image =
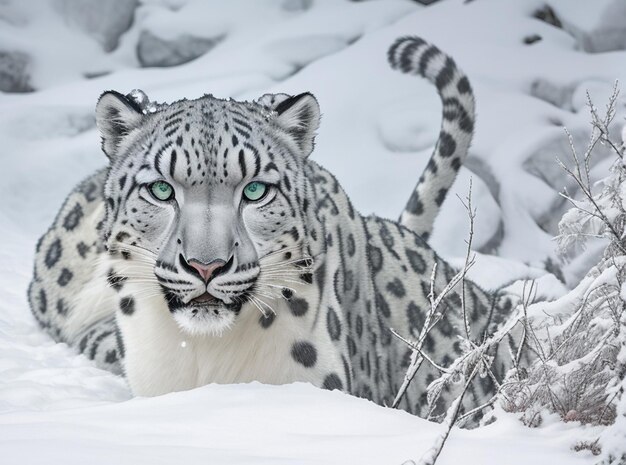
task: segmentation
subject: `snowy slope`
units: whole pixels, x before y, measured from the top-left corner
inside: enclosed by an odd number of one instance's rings
[[[174,464],[351,464],[376,465],[385,463],[400,464],[426,450],[441,428],[405,413],[379,407],[372,403],[337,392],[321,391],[309,385],[268,386],[256,384],[225,386],[214,385],[184,393],[176,393],[152,399],[134,399],[127,402],[42,413],[6,413],[1,417],[3,463],[49,464],[62,457],[65,464]],[[512,418],[477,431],[458,431],[441,456],[440,465],[463,463],[490,464],[509,464],[522,463],[583,465],[589,461],[583,456],[566,452],[577,433],[575,424],[565,427],[554,423],[539,430],[529,430]],[[506,447],[497,447],[496,442],[506,442]]]
[[[34,246],[73,184],[106,162],[100,151],[92,110],[102,90],[143,88],[153,100],[165,101],[211,93],[219,97],[254,98],[266,92],[314,92],[324,113],[314,158],[335,173],[361,212],[396,218],[427,161],[437,135],[441,109],[434,89],[425,82],[387,70],[384,51],[399,35],[418,34],[451,54],[470,77],[478,103],[477,132],[469,160],[439,216],[432,243],[445,257],[456,260],[463,255],[467,217],[455,194],[465,197],[471,175],[477,209],[475,248],[499,257],[481,256],[473,276],[485,286],[496,286],[520,277],[541,277],[545,260],[553,256],[556,222],[565,208],[556,193],[568,182],[553,161],[556,155],[566,159],[568,150],[562,127],[567,126],[581,145],[587,141],[588,123],[584,97],[588,88],[599,106],[604,103],[616,78],[626,83],[626,52],[585,53],[581,44],[584,31],[602,30],[603,12],[612,2],[553,1],[554,8],[580,32],[572,34],[531,17],[543,1],[449,0],[427,7],[400,0],[353,2],[338,0],[145,1],[116,50],[106,54],[94,39],[63,21],[46,0],[0,2],[0,45],[23,49],[33,56],[32,82],[36,93],[0,95],[0,152],[4,185],[0,216],[0,452],[2,463],[161,463],[188,461],[192,463],[351,463],[397,463],[421,456],[439,428],[420,419],[335,392],[323,392],[308,386],[212,386],[153,399],[132,399],[123,380],[93,367],[87,360],[42,334],[29,314],[26,297]],[[593,463],[589,452],[575,454],[570,449],[578,439],[593,436],[594,431],[555,422],[531,431],[504,414],[494,425],[475,431],[454,431],[440,463],[510,464],[523,463]],[[216,47],[197,59],[171,68],[141,68],[134,51],[143,30],[169,40],[186,33],[205,38],[222,37]],[[544,295],[557,296],[565,291],[554,278],[544,278]],[[572,287],[589,268],[563,270]],[[524,38],[539,34],[543,40],[527,46]],[[603,177],[608,165],[599,163],[595,175]],[[621,121],[626,109],[621,101],[617,121]]]

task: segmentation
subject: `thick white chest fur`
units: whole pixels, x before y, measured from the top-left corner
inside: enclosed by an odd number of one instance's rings
[[[272,302],[277,315],[271,325],[265,329],[260,323],[261,313],[251,305],[244,305],[234,324],[220,336],[200,335],[191,335],[181,330],[172,317],[163,298],[157,294],[141,299],[142,289],[131,289],[138,284],[128,283],[125,289],[135,295],[135,310],[132,316],[117,313],[117,322],[122,334],[125,347],[124,371],[135,395],[152,396],[170,392],[190,389],[210,383],[237,383],[255,381],[271,384],[282,384],[297,381],[307,381],[320,386],[324,375],[341,367],[341,363],[323,325],[318,324],[313,308],[306,315],[296,316],[289,310],[287,302],[283,300]],[[315,366],[307,367],[294,361],[291,355],[293,344],[298,341],[313,341],[317,352]],[[306,298],[304,286],[297,295]]]

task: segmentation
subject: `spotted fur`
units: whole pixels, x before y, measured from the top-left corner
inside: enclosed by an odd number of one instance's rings
[[[67,342],[105,368],[124,373],[136,395],[153,395],[193,388],[210,382],[229,383],[256,381],[275,384],[305,380],[325,389],[339,389],[389,406],[402,381],[411,352],[391,335],[391,326],[408,337],[419,335],[429,306],[430,276],[436,264],[435,292],[440,292],[455,272],[423,240],[431,226],[414,224],[412,208],[401,223],[358,214],[334,176],[310,159],[320,115],[317,102],[312,95],[266,95],[254,102],[223,100],[210,96],[144,108],[146,100],[107,91],[99,100],[96,113],[109,166],[80,184],[69,196],[54,223],[38,244],[34,275],[29,294],[33,315],[55,339]],[[392,65],[433,77],[444,99],[459,93],[467,96],[444,104],[444,124],[437,150],[409,205],[421,202],[427,224],[441,202],[433,201],[431,189],[447,189],[465,152],[463,139],[452,128],[463,129],[462,113],[473,114],[464,78],[445,55],[415,37],[396,41],[389,54]],[[455,288],[443,301],[444,319],[431,332],[424,347],[433,359],[445,365],[461,352],[456,335],[462,332],[460,287]],[[511,309],[510,299],[487,293],[471,282],[466,286],[466,300],[475,339],[482,339]],[[400,407],[424,415],[425,387],[437,374],[427,366],[412,384]],[[271,186],[268,194],[256,203],[241,198],[244,185],[257,180]],[[149,188],[157,179],[174,185],[175,198],[162,202],[150,196]],[[493,389],[488,378],[480,378],[471,389],[475,402]],[[194,264],[217,269],[205,283]],[[446,148],[447,137],[456,138],[455,149]]]

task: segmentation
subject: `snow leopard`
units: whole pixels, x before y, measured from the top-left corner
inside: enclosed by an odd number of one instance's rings
[[[391,328],[408,339],[417,339],[431,305],[430,294],[439,295],[457,271],[437,255],[427,242],[435,217],[467,154],[474,127],[474,100],[470,82],[450,57],[418,36],[396,39],[387,54],[391,67],[407,74],[423,76],[436,86],[443,103],[442,125],[434,151],[398,222],[358,212],[335,177],[311,158],[320,121],[320,106],[313,94],[267,94],[252,102],[210,96],[155,105],[141,91],[126,95],[113,91],[103,92],[96,106],[96,118],[108,166],[85,179],[70,193],[51,226],[38,243],[29,300],[34,317],[53,338],[73,346],[99,366],[125,377],[134,395],[153,396],[214,383],[258,382],[273,384],[308,382],[323,389],[338,389],[389,407],[402,383],[413,350],[393,335]],[[462,299],[476,340],[486,337],[512,310],[512,299],[498,292],[488,292],[467,279],[464,290],[457,284],[441,302],[442,319],[425,338],[423,349],[437,364],[446,366],[461,353]],[[439,374],[433,365],[422,367],[398,407],[417,415],[426,415],[427,387]],[[495,389],[491,377],[478,378],[469,389],[476,403]],[[494,369],[503,372],[506,364],[497,360]]]

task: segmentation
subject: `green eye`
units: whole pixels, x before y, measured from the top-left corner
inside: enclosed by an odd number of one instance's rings
[[[268,187],[265,183],[255,181],[250,183],[246,185],[243,191],[243,194],[246,199],[250,201],[257,201],[263,198],[267,192]]]
[[[164,201],[170,200],[174,195],[174,191],[172,186],[166,182],[162,181],[156,181],[150,185],[150,190],[152,194],[157,200]]]

